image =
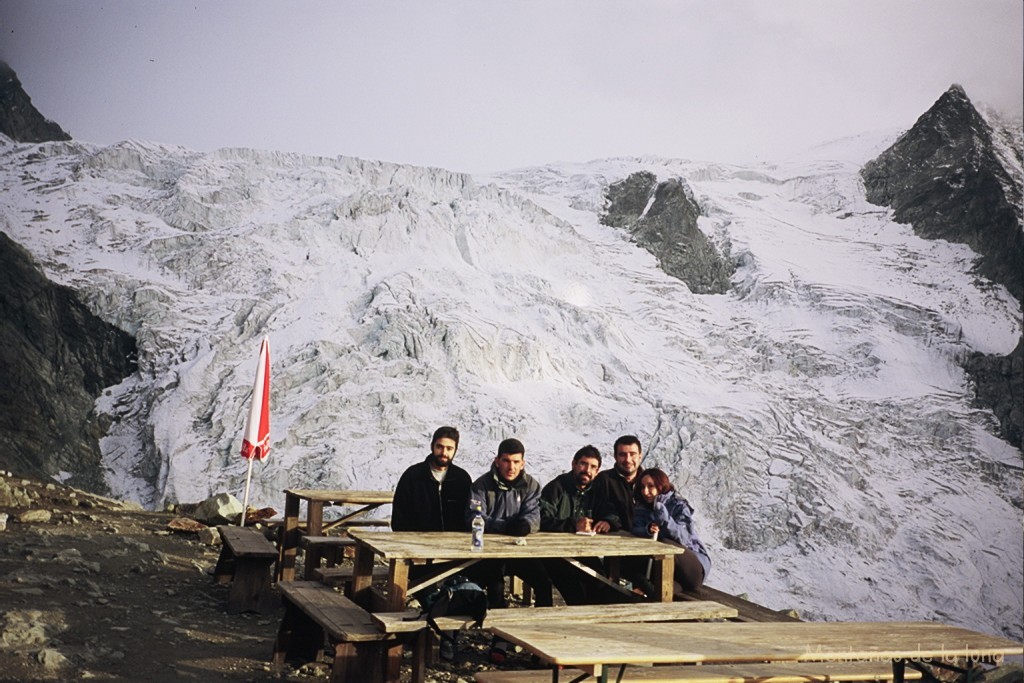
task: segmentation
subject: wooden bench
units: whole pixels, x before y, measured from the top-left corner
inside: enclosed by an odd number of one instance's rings
[[[334,650],[330,683],[356,682],[373,683],[397,679],[399,672],[387,672],[387,650],[394,637],[381,631],[372,620],[369,613],[335,590],[321,583],[304,581],[291,581],[278,583],[285,610],[274,646],[273,662],[277,671],[286,661],[323,661],[325,652],[330,648]]]
[[[786,662],[706,665],[627,666],[620,683],[654,682],[661,683],[828,683],[840,681],[858,682],[891,680],[893,676],[891,661],[868,661],[801,663]],[[552,675],[550,670],[494,671],[478,672],[475,676],[476,683],[550,683]],[[584,674],[583,670],[563,669],[560,673],[560,680],[570,681]],[[905,672],[905,680],[919,680],[922,676],[921,672],[908,668]],[[609,667],[610,677],[615,675],[619,667]]]
[[[257,528],[223,525],[218,527],[222,543],[222,549],[214,571],[214,579],[221,584],[230,584],[227,608],[229,614],[251,611],[270,613],[276,609],[277,602],[273,595],[271,583],[271,569],[278,556],[278,550]]]
[[[342,563],[346,549],[354,548],[356,542],[349,537],[327,536],[301,536],[299,543],[304,552],[304,578],[312,581],[315,577],[315,571],[321,568],[322,561],[329,568],[334,567]]]

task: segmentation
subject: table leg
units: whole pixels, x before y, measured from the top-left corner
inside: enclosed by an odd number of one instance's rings
[[[388,583],[388,611],[397,612],[404,611],[407,595],[410,562],[406,560],[392,560],[390,564]]]
[[[372,598],[371,594],[372,582],[372,574],[374,563],[374,552],[361,544],[356,544],[351,593],[351,599],[368,611],[372,611]]]
[[[388,582],[387,611],[396,612],[404,610],[408,584],[410,560],[394,559],[390,563]],[[388,664],[387,668],[389,676],[394,675],[394,680],[398,680],[398,674],[401,666],[403,650],[402,643],[399,639],[396,646],[391,647],[388,652]]]
[[[655,586],[658,591],[657,600],[663,602],[672,602],[674,595],[674,587],[673,583],[674,573],[674,559],[672,555],[665,555],[661,556],[654,556],[654,580]]]
[[[307,528],[306,532],[308,536],[323,536],[323,511],[324,505],[323,501],[314,501],[312,500],[308,502],[307,511]]]
[[[904,683],[905,677],[905,670],[906,660],[902,659],[895,659],[892,661],[893,673],[893,683]]]
[[[278,581],[289,581],[294,580],[296,551],[299,537],[298,526],[298,517],[300,500],[296,495],[286,492],[286,499],[283,526],[280,533],[277,568],[275,573]]]

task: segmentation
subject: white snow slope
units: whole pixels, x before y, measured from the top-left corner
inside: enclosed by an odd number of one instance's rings
[[[796,608],[807,619],[937,619],[1022,638],[1022,453],[997,437],[994,415],[971,406],[972,390],[958,361],[972,351],[1007,354],[1021,335],[1020,306],[1003,288],[967,276],[974,254],[964,246],[922,239],[865,200],[857,169],[889,141],[867,135],[788,163],[750,167],[650,158],[609,160],[527,169],[486,177],[352,159],[232,149],[206,154],[134,140],[103,148],[80,143],[0,144],[0,228],[29,249],[51,279],[74,287],[96,314],[136,335],[140,348],[140,372],[97,401],[115,424],[102,444],[109,483],[115,493],[157,507],[168,501],[194,502],[220,490],[242,495],[246,463],[238,454],[262,335],[270,337],[272,361],[272,447],[269,459],[255,466],[251,503],[282,508],[284,487],[389,489],[406,466],[424,457],[433,428],[452,423],[463,432],[458,461],[474,475],[485,472],[499,439],[514,435],[526,443],[528,468],[542,483],[568,468],[572,452],[592,442],[606,455],[618,435],[635,432],[645,444],[645,465],[664,467],[694,506],[714,563],[709,583],[779,609]],[[740,264],[728,295],[698,296],[657,268],[654,258],[598,219],[607,185],[639,170],[685,179],[706,214],[701,228]]]

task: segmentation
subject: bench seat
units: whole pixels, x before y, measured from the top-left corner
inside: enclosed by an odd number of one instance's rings
[[[302,536],[299,541],[299,546],[303,549],[305,557],[304,564],[304,578],[309,581],[315,578],[315,570],[320,569],[322,561],[328,569],[341,564],[346,550],[355,547],[355,541],[349,537],[339,536]]]
[[[328,648],[333,648],[332,683],[363,681],[370,683],[384,681],[386,677],[388,644],[394,637],[382,632],[371,619],[370,614],[348,598],[322,583],[304,581],[280,582],[279,589],[286,609],[275,641],[273,661],[278,670],[287,661],[322,661],[324,653]]]
[[[889,660],[879,661],[826,662],[791,663],[787,662],[705,665],[626,666],[621,683],[655,682],[660,683],[814,683],[884,681],[892,679],[892,666]],[[552,675],[550,670],[495,671],[478,672],[475,676],[476,683],[550,683]],[[583,674],[583,670],[563,669],[560,673],[560,680],[570,681]],[[905,680],[920,680],[922,672],[907,668],[905,672]],[[619,667],[608,667],[610,679],[616,675]]]
[[[214,570],[214,579],[221,584],[230,584],[227,609],[228,614],[250,611],[269,613],[276,609],[277,603],[273,595],[271,583],[271,569],[278,556],[277,548],[256,528],[223,525],[218,527],[222,543],[221,553]]]

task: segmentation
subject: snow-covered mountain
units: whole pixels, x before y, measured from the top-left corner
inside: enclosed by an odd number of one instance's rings
[[[452,423],[463,432],[458,460],[473,473],[484,472],[500,439],[514,435],[526,443],[528,470],[544,482],[567,468],[573,451],[592,442],[606,454],[617,435],[635,432],[645,444],[645,465],[663,466],[694,505],[714,562],[711,584],[777,608],[795,608],[808,618],[938,619],[1021,638],[1024,549],[1021,451],[1000,439],[993,412],[976,407],[961,361],[974,351],[1007,355],[1021,337],[1021,305],[1006,289],[968,274],[975,255],[967,246],[920,238],[883,208],[867,203],[859,169],[896,138],[892,133],[866,135],[820,147],[786,163],[744,166],[655,158],[623,158],[518,170],[486,177],[362,160],[236,149],[206,153],[136,140],[105,147],[76,142],[0,143],[0,229],[29,250],[50,278],[75,290],[96,314],[137,337],[139,372],[103,393],[96,408],[112,424],[102,442],[104,473],[113,493],[151,505],[196,500],[223,489],[241,496],[246,464],[239,451],[261,337],[269,335],[272,355],[272,446],[269,460],[255,466],[251,503],[281,508],[284,487],[392,488],[403,468],[424,457],[433,428]],[[737,268],[726,294],[695,295],[622,230],[601,223],[608,186],[641,171],[683,183],[701,209],[700,230]]]

